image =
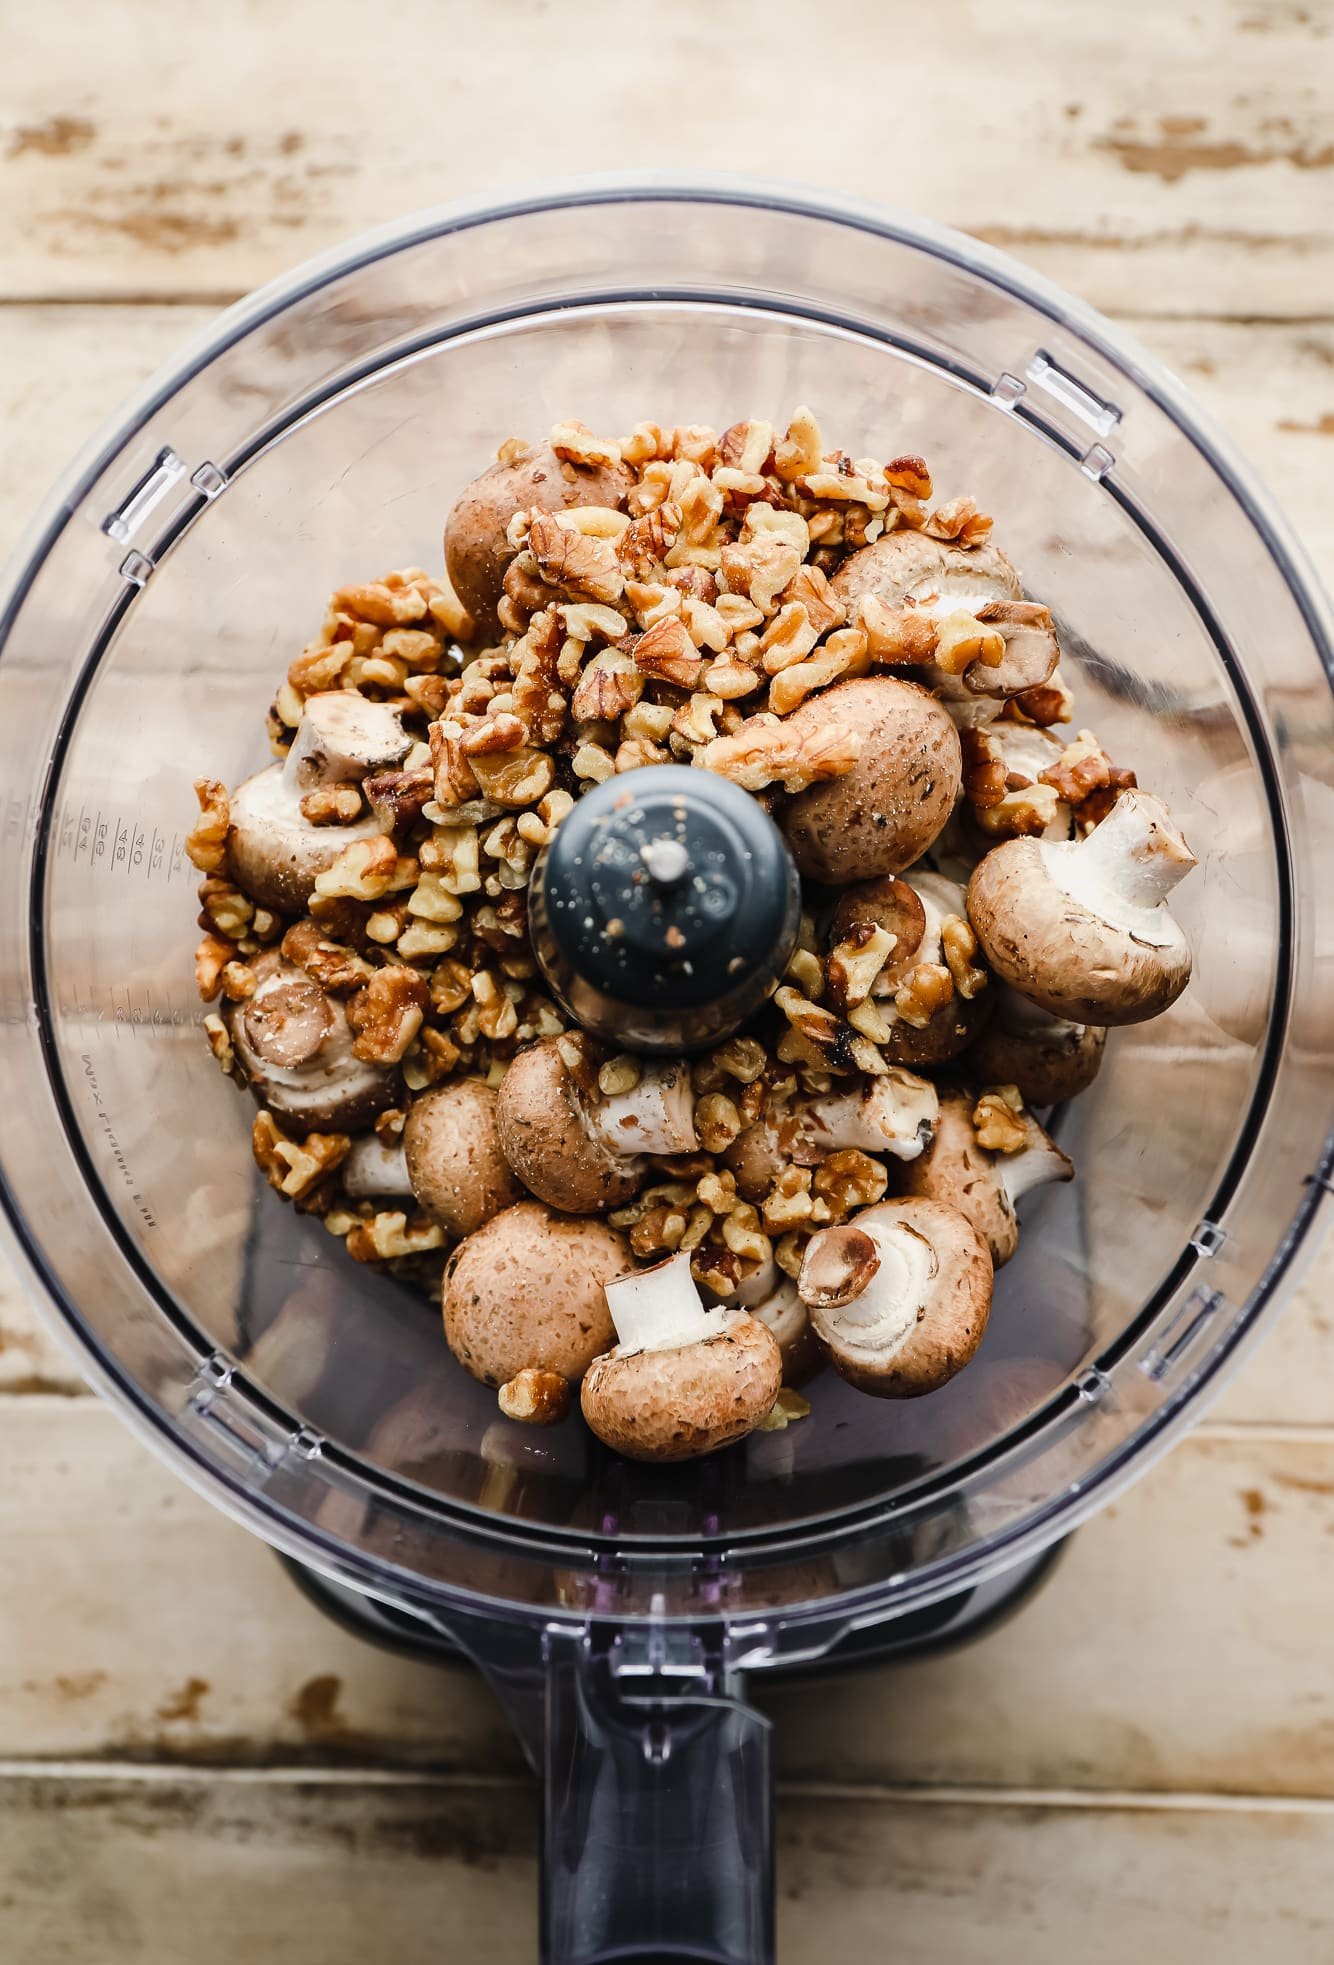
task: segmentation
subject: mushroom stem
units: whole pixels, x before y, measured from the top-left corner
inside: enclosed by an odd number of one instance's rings
[[[1141,930],[1142,919],[1126,919],[1151,915],[1197,861],[1161,801],[1136,789],[1121,794],[1106,818],[1081,841],[1047,848],[1049,872],[1062,891],[1102,918]],[[1175,937],[1170,927],[1161,935],[1164,943]]]
[[[779,1289],[784,1279],[774,1259],[772,1255],[764,1259],[752,1274],[743,1278],[727,1301],[728,1305],[751,1310],[763,1303]]]
[[[856,1327],[863,1344],[873,1337],[873,1348],[882,1359],[888,1358],[906,1341],[916,1324],[936,1266],[931,1243],[902,1221],[872,1220],[870,1210],[857,1223],[821,1230],[809,1242],[797,1286],[803,1300],[813,1307],[836,1307],[839,1323]],[[854,1295],[844,1296],[840,1282],[845,1275],[866,1279]],[[870,1257],[862,1245],[871,1243]]]
[[[413,1193],[401,1138],[387,1143],[373,1132],[356,1138],[339,1171],[339,1180],[344,1192],[353,1199],[395,1195],[407,1197]]]
[[[591,1135],[613,1152],[626,1158],[643,1153],[668,1156],[694,1151],[699,1147],[693,1119],[693,1098],[689,1074],[681,1064],[646,1065],[634,1089],[588,1104],[587,1123]]]
[[[412,746],[396,709],[361,696],[355,689],[324,692],[308,698],[282,771],[283,784],[296,798],[315,787],[359,780],[369,772],[399,763]]]
[[[1045,1184],[1072,1179],[1075,1171],[1073,1163],[1031,1115],[1025,1114],[1028,1143],[1018,1153],[1001,1156],[998,1166],[999,1176],[1006,1195],[1012,1206],[1024,1195]]]
[[[831,1150],[858,1149],[910,1161],[922,1152],[940,1111],[935,1087],[912,1073],[892,1067],[860,1089],[813,1101],[805,1109],[803,1130]]]
[[[634,1270],[606,1285],[606,1299],[622,1352],[669,1350],[700,1342],[728,1328],[743,1313],[705,1309],[691,1273],[690,1254],[680,1251],[650,1268]]]

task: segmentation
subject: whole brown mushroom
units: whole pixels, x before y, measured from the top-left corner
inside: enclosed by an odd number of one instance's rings
[[[498,1099],[496,1090],[478,1077],[465,1077],[418,1094],[411,1103],[403,1131],[403,1149],[411,1188],[421,1206],[453,1236],[467,1237],[495,1215],[525,1198],[523,1189],[501,1150],[496,1114]]]
[[[976,1040],[992,1013],[992,996],[986,971],[970,963],[971,981],[955,982],[946,962],[941,930],[952,917],[967,927],[965,888],[938,872],[915,868],[909,875],[857,883],[844,891],[830,924],[827,987],[832,1007],[848,1012],[840,997],[846,960],[839,951],[851,949],[874,928],[895,935],[895,945],[870,986],[871,1007],[858,1025],[892,1063],[918,1068],[955,1058]],[[923,964],[950,987],[947,1001],[933,1011],[914,1006],[911,977]],[[903,1007],[895,1000],[906,983]]]
[[[782,1355],[773,1333],[743,1310],[704,1307],[692,1277],[689,1254],[678,1253],[651,1268],[632,1270],[608,1286],[607,1296],[618,1337],[617,1347],[595,1360],[584,1379],[581,1399],[584,1416],[591,1430],[608,1446],[630,1458],[666,1463],[705,1455],[746,1436],[771,1412],[782,1383]]]
[[[637,1083],[626,1092],[607,1096],[598,1091],[598,1050],[582,1033],[568,1032],[527,1047],[512,1061],[501,1086],[496,1109],[497,1134],[503,1155],[525,1186],[550,1206],[572,1213],[602,1212],[626,1202],[642,1187],[650,1155],[678,1155],[697,1150],[690,1072],[683,1061],[642,1064]]]
[[[549,512],[581,506],[620,507],[634,483],[634,474],[620,464],[583,467],[560,459],[549,444],[531,446],[510,444],[503,456],[462,492],[448,516],[443,542],[448,577],[460,601],[474,618],[476,636],[483,642],[493,641],[501,631],[497,615],[506,569],[514,554],[505,530],[516,511],[536,508]]]
[[[797,1286],[835,1370],[860,1389],[880,1397],[902,1398],[921,1395],[942,1386],[971,1360],[985,1331],[991,1304],[993,1269],[985,1244],[970,1222],[955,1209],[927,1198],[879,1202],[845,1225],[821,1230],[808,1242]]]
[[[992,1151],[980,1145],[973,1122],[974,1095],[961,1091],[942,1092],[939,1122],[930,1146],[917,1161],[903,1165],[898,1182],[900,1192],[943,1202],[965,1216],[986,1244],[996,1269],[1015,1255],[1020,1234],[1014,1206],[1025,1194],[1049,1183],[1073,1179],[1075,1167],[1030,1113],[1016,1115],[1016,1128],[1022,1128],[1023,1143],[1011,1152]]]
[[[983,1084],[1015,1084],[1027,1105],[1046,1108],[1077,1096],[1094,1082],[1102,1062],[1107,1036],[1106,1028],[1056,1018],[1006,985],[993,982],[991,994],[996,998],[994,1018],[970,1051],[969,1070]]]
[[[1071,1022],[1113,1026],[1146,1020],[1165,1010],[1184,991],[1191,974],[1190,946],[1167,906],[1167,895],[1197,862],[1160,800],[1137,790],[1122,792],[1106,818],[1083,839],[1065,844],[1018,837],[993,848],[975,868],[968,891],[968,914],[990,965],[1013,988],[1051,1014]]]
[[[445,1336],[454,1355],[472,1375],[488,1385],[502,1387],[530,1368],[556,1374],[573,1383],[580,1379],[594,1358],[616,1340],[604,1293],[606,1284],[624,1271],[631,1257],[626,1239],[601,1221],[556,1214],[535,1201],[524,1201],[503,1210],[461,1242],[446,1265],[442,1296]]]
[[[814,734],[830,722],[845,723],[862,735],[861,752],[851,771],[808,788],[789,800],[780,819],[800,872],[808,878],[838,885],[901,872],[925,853],[946,822],[962,788],[959,736],[947,713],[925,689],[893,677],[882,676],[842,682],[801,704],[786,721],[795,735]]]
[[[763,1200],[788,1164],[815,1166],[835,1152],[853,1150],[907,1160],[921,1153],[937,1120],[938,1100],[934,1085],[906,1070],[893,1066],[883,1074],[866,1080],[853,1089],[839,1090],[818,1097],[794,1099],[767,1112],[761,1120],[741,1132],[724,1153],[724,1163],[734,1175],[743,1198],[755,1202]]]

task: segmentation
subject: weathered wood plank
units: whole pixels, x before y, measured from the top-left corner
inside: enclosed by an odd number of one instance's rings
[[[73,43],[67,8],[26,8],[10,27],[0,119],[0,285],[12,297],[200,296],[243,291],[355,230],[430,203],[587,170],[752,171],[884,198],[980,234],[1109,309],[1298,316],[1334,311],[1329,187],[1334,164],[1317,70],[1329,57],[1330,9],[1278,0],[1226,0],[1202,18],[1136,0],[1104,18],[1056,0],[1025,0],[970,15],[966,61],[950,13],[915,12],[909,48],[898,8],[864,9],[854,48],[803,61],[812,23],[804,0],[741,8],[723,29],[712,0],[681,0],[637,38],[616,0],[565,0],[558,25],[542,0],[403,0],[388,36],[381,15],[360,0],[274,9],[254,0],[193,19],[189,40],[163,46],[153,0],[112,0],[80,9]],[[408,76],[430,106],[404,114]],[[153,47],[152,94],[145,89],[144,48]]]
[[[536,1911],[535,1796],[530,1789],[421,1781],[326,1781],[281,1777],[109,1778],[88,1769],[0,1777],[0,1948],[24,1965],[179,1965],[186,1943],[193,1965],[231,1965],[235,1957],[316,1959],[327,1965],[362,1965],[368,1955],[414,1965],[485,1956],[491,1965],[523,1965],[534,1956]],[[1128,1802],[1072,1807],[1049,1793],[1000,1797],[939,1793],[780,1795],[777,1813],[778,1938],[783,1965],[816,1965],[830,1956],[882,1958],[890,1932],[895,1956],[965,1965],[1127,1965],[1130,1960],[1208,1957],[1211,1965],[1310,1965],[1334,1943],[1334,1812],[1319,1806],[1214,1805],[1188,1797],[1167,1808]]]
[[[791,1778],[1334,1795],[1334,1696],[1326,1641],[1334,1611],[1334,1569],[1319,1556],[1334,1531],[1334,1438],[1290,1438],[1240,1429],[1192,1439],[1075,1538],[1049,1585],[1019,1617],[963,1653],[760,1694],[777,1721],[779,1770]],[[258,1764],[285,1759],[494,1771],[520,1765],[503,1715],[474,1674],[398,1660],[342,1635],[294,1593],[270,1553],[175,1480],[95,1402],[11,1398],[0,1413],[0,1541],[9,1588],[0,1595],[0,1758],[119,1757]]]

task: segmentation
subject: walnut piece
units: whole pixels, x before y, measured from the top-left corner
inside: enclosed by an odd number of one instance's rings
[[[522,1423],[543,1426],[559,1423],[568,1415],[571,1402],[571,1385],[560,1373],[536,1367],[527,1367],[498,1389],[498,1407],[505,1417]]]
[[[914,1028],[923,1028],[954,999],[954,984],[949,968],[942,964],[927,962],[918,964],[902,979],[894,993],[894,1006],[900,1018]]]
[[[754,791],[778,781],[791,794],[816,782],[846,774],[853,769],[861,750],[861,736],[849,727],[834,723],[798,735],[775,718],[763,714],[746,720],[737,731],[718,738],[696,752],[694,762]]]
[[[440,1226],[418,1214],[410,1222],[404,1211],[377,1212],[369,1221],[360,1222],[346,1235],[346,1248],[352,1259],[363,1262],[388,1261],[431,1251],[442,1246],[445,1237]]]
[[[256,1162],[272,1186],[290,1199],[302,1199],[346,1157],[352,1143],[347,1134],[310,1133],[301,1141],[292,1140],[281,1133],[271,1113],[262,1109],[256,1116],[252,1128],[252,1150]]]
[[[211,874],[219,871],[225,862],[227,837],[230,826],[230,807],[227,789],[220,781],[202,778],[193,782],[200,809],[200,817],[184,841],[184,849],[191,862],[202,872]]]
[[[300,813],[308,823],[317,826],[350,825],[362,816],[363,804],[360,788],[352,783],[317,787],[303,796],[300,801]]]
[[[957,995],[965,1000],[972,1000],[988,981],[988,971],[977,963],[978,949],[977,938],[969,922],[962,916],[951,914],[944,917],[941,924],[940,935],[943,955]]]
[[[1024,1149],[1028,1140],[1027,1130],[1022,1123],[1023,1102],[1017,1086],[1004,1084],[984,1092],[973,1109],[972,1122],[978,1144],[988,1150],[1004,1153],[1016,1153]]]
[[[348,1006],[348,1021],[354,1033],[353,1052],[359,1059],[383,1065],[399,1064],[422,1025],[425,1010],[431,1000],[428,980],[414,970],[399,964],[376,971],[367,984],[352,998]]]
[[[887,1170],[880,1161],[857,1149],[843,1149],[828,1156],[814,1172],[813,1194],[827,1204],[829,1221],[842,1222],[863,1208],[874,1204],[882,1198],[888,1185]]]

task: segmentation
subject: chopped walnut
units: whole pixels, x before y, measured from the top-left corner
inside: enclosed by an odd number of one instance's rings
[[[922,663],[932,659],[938,643],[938,627],[929,612],[909,606],[894,610],[873,594],[865,594],[856,602],[855,623],[865,634],[870,655],[874,661],[888,665]]]
[[[702,1147],[709,1153],[722,1154],[740,1134],[744,1124],[734,1101],[721,1092],[708,1092],[697,1099],[694,1109],[695,1128]]]
[[[830,951],[824,970],[832,1003],[844,1014],[870,996],[876,981],[898,942],[897,936],[889,930],[868,921],[854,923],[847,937]]]
[[[811,1220],[813,1208],[812,1187],[812,1169],[791,1165],[784,1169],[763,1201],[761,1211],[765,1230],[772,1236],[779,1236],[798,1225]]]
[[[975,813],[999,805],[1005,795],[1008,775],[1003,748],[998,738],[985,728],[966,728],[960,733],[963,762],[963,787],[966,796]]]
[[[1001,712],[1001,717],[1012,721],[1026,721],[1043,728],[1070,721],[1073,711],[1074,696],[1060,679],[1058,671],[1054,671],[1046,683],[1021,692],[1007,701]]]
[[[772,1253],[772,1239],[762,1230],[758,1208],[741,1201],[723,1218],[721,1231],[725,1247],[746,1261],[760,1263],[767,1261]]]
[[[576,777],[594,782],[602,782],[616,773],[615,758],[601,746],[592,742],[585,742],[576,750],[571,760],[571,767]]]
[[[1028,1142],[1028,1131],[1022,1122],[1023,1102],[1017,1086],[1005,1085],[990,1089],[981,1096],[973,1110],[972,1121],[978,1144],[988,1150],[1008,1154],[1022,1151]]]
[[[384,836],[352,841],[329,867],[317,876],[314,885],[316,895],[328,898],[348,898],[367,901],[377,900],[386,894],[412,885],[417,875],[417,862],[399,857],[392,840]]]
[[[758,1423],[757,1432],[781,1431],[810,1414],[812,1408],[809,1401],[799,1392],[792,1388],[784,1386],[780,1390],[771,1411]]]
[[[527,1367],[498,1389],[498,1407],[505,1417],[523,1423],[544,1426],[558,1423],[566,1417],[570,1409],[572,1389],[568,1380],[559,1373],[538,1367]]]
[[[256,912],[253,903],[226,878],[211,875],[200,884],[198,894],[201,904],[199,926],[227,940],[238,941],[252,932]]]
[[[216,1014],[210,1014],[203,1019],[203,1026],[210,1049],[224,1075],[234,1075],[236,1068],[235,1055],[229,1032],[221,1017]]]
[[[776,611],[777,597],[797,575],[803,562],[798,547],[780,537],[761,534],[749,543],[723,546],[721,558],[722,570],[732,593],[744,593],[766,617]]]
[[[823,453],[823,440],[817,420],[809,408],[801,406],[794,413],[785,436],[774,445],[774,469],[779,477],[789,481],[805,477],[810,472],[819,468]]]
[[[843,677],[863,674],[869,665],[867,638],[859,629],[849,628],[833,632],[815,656],[786,669],[774,678],[769,691],[769,706],[780,715],[787,715],[812,693]]]
[[[194,960],[195,979],[200,998],[204,1001],[211,1001],[219,992],[223,970],[236,957],[235,945],[210,934],[204,936],[196,948]]]
[[[956,542],[963,547],[973,547],[983,542],[990,534],[993,524],[992,518],[980,512],[974,499],[965,496],[954,499],[939,507],[927,520],[923,529],[932,537]]]
[[[544,581],[551,587],[609,606],[619,599],[624,587],[624,577],[613,540],[570,529],[555,516],[535,510],[529,517],[528,548]]]
[[[252,1148],[255,1161],[272,1186],[290,1199],[303,1198],[346,1157],[351,1145],[349,1135],[311,1133],[299,1142],[282,1135],[270,1111],[262,1110],[255,1117],[252,1128]]]
[[[762,715],[747,719],[736,732],[718,738],[695,753],[695,763],[754,791],[778,781],[792,793],[821,780],[844,775],[854,767],[861,750],[861,734],[835,723],[798,735],[775,718]],[[717,688],[711,673],[710,686]]]
[[[548,753],[522,742],[518,747],[470,757],[469,762],[484,793],[497,804],[513,808],[534,805],[552,789],[555,773],[554,762]]]
[[[191,862],[202,872],[209,874],[217,873],[225,863],[227,837],[230,826],[230,805],[226,787],[220,781],[202,778],[195,781],[194,788],[200,807],[200,817],[184,841],[184,849]]]
[[[571,713],[579,723],[597,720],[615,721],[637,704],[645,686],[645,674],[637,664],[635,656],[616,648],[607,648],[599,652],[584,668],[570,703]]]
[[[689,1216],[685,1207],[660,1203],[649,1208],[630,1230],[630,1244],[635,1255],[646,1256],[679,1249],[689,1224]]]
[[[887,1171],[880,1161],[857,1149],[843,1149],[828,1156],[814,1172],[813,1195],[827,1204],[829,1222],[842,1222],[863,1208],[874,1204],[882,1198],[888,1185]]]
[[[915,1028],[923,1028],[954,999],[954,985],[950,969],[943,964],[927,962],[917,964],[899,983],[893,998],[895,1010],[904,1022]]]
[[[388,833],[405,828],[419,818],[424,807],[434,796],[434,774],[428,764],[408,769],[375,773],[365,779],[363,787],[366,799],[382,828]]]
[[[1091,795],[1116,785],[1118,791],[1135,785],[1135,774],[1116,768],[1093,733],[1084,729],[1060,753],[1052,765],[1039,774],[1039,782],[1054,789],[1062,801],[1079,808]]]
[[[1056,819],[1060,802],[1056,791],[1048,785],[1036,784],[1005,792],[1000,800],[988,806],[975,808],[975,816],[981,829],[990,835],[1000,837],[1041,836]]]
[[[616,551],[620,566],[627,581],[652,582],[660,576],[667,555],[676,543],[682,524],[681,507],[670,501],[666,501],[654,510],[630,522],[617,540]]]
[[[947,675],[960,675],[975,662],[991,667],[998,667],[1005,657],[1005,641],[998,629],[986,625],[963,608],[952,612],[938,622],[934,663]]]
[[[592,466],[600,465],[613,466],[621,462],[621,450],[617,442],[597,438],[579,419],[568,419],[556,424],[550,435],[551,446],[557,456],[563,460],[577,465]]]
[[[599,1093],[606,1098],[623,1095],[633,1090],[640,1083],[641,1067],[638,1059],[627,1054],[620,1054],[604,1062],[598,1070],[597,1083]]]
[[[363,806],[362,795],[359,786],[348,784],[318,786],[300,799],[300,813],[308,823],[317,826],[339,826],[351,824],[362,816]]]
[[[819,632],[802,601],[788,599],[780,608],[767,625],[760,639],[759,650],[766,673],[775,676],[810,653],[819,638]]]
[[[634,662],[642,675],[665,681],[685,689],[694,689],[699,682],[703,661],[684,623],[674,615],[658,621],[641,636],[634,646]]]
[[[404,1211],[377,1212],[369,1221],[361,1221],[346,1236],[347,1253],[355,1260],[363,1262],[389,1261],[427,1252],[441,1247],[445,1238],[442,1228],[421,1214],[409,1221]]]
[[[431,993],[426,978],[406,966],[396,965],[376,971],[366,985],[349,1001],[348,1020],[354,1034],[353,1053],[360,1059],[383,1065],[399,1064],[421,1027]]]
[[[951,914],[943,918],[940,930],[942,952],[957,994],[965,1000],[972,1000],[988,982],[988,971],[977,962],[978,942],[970,923],[962,916]]]

